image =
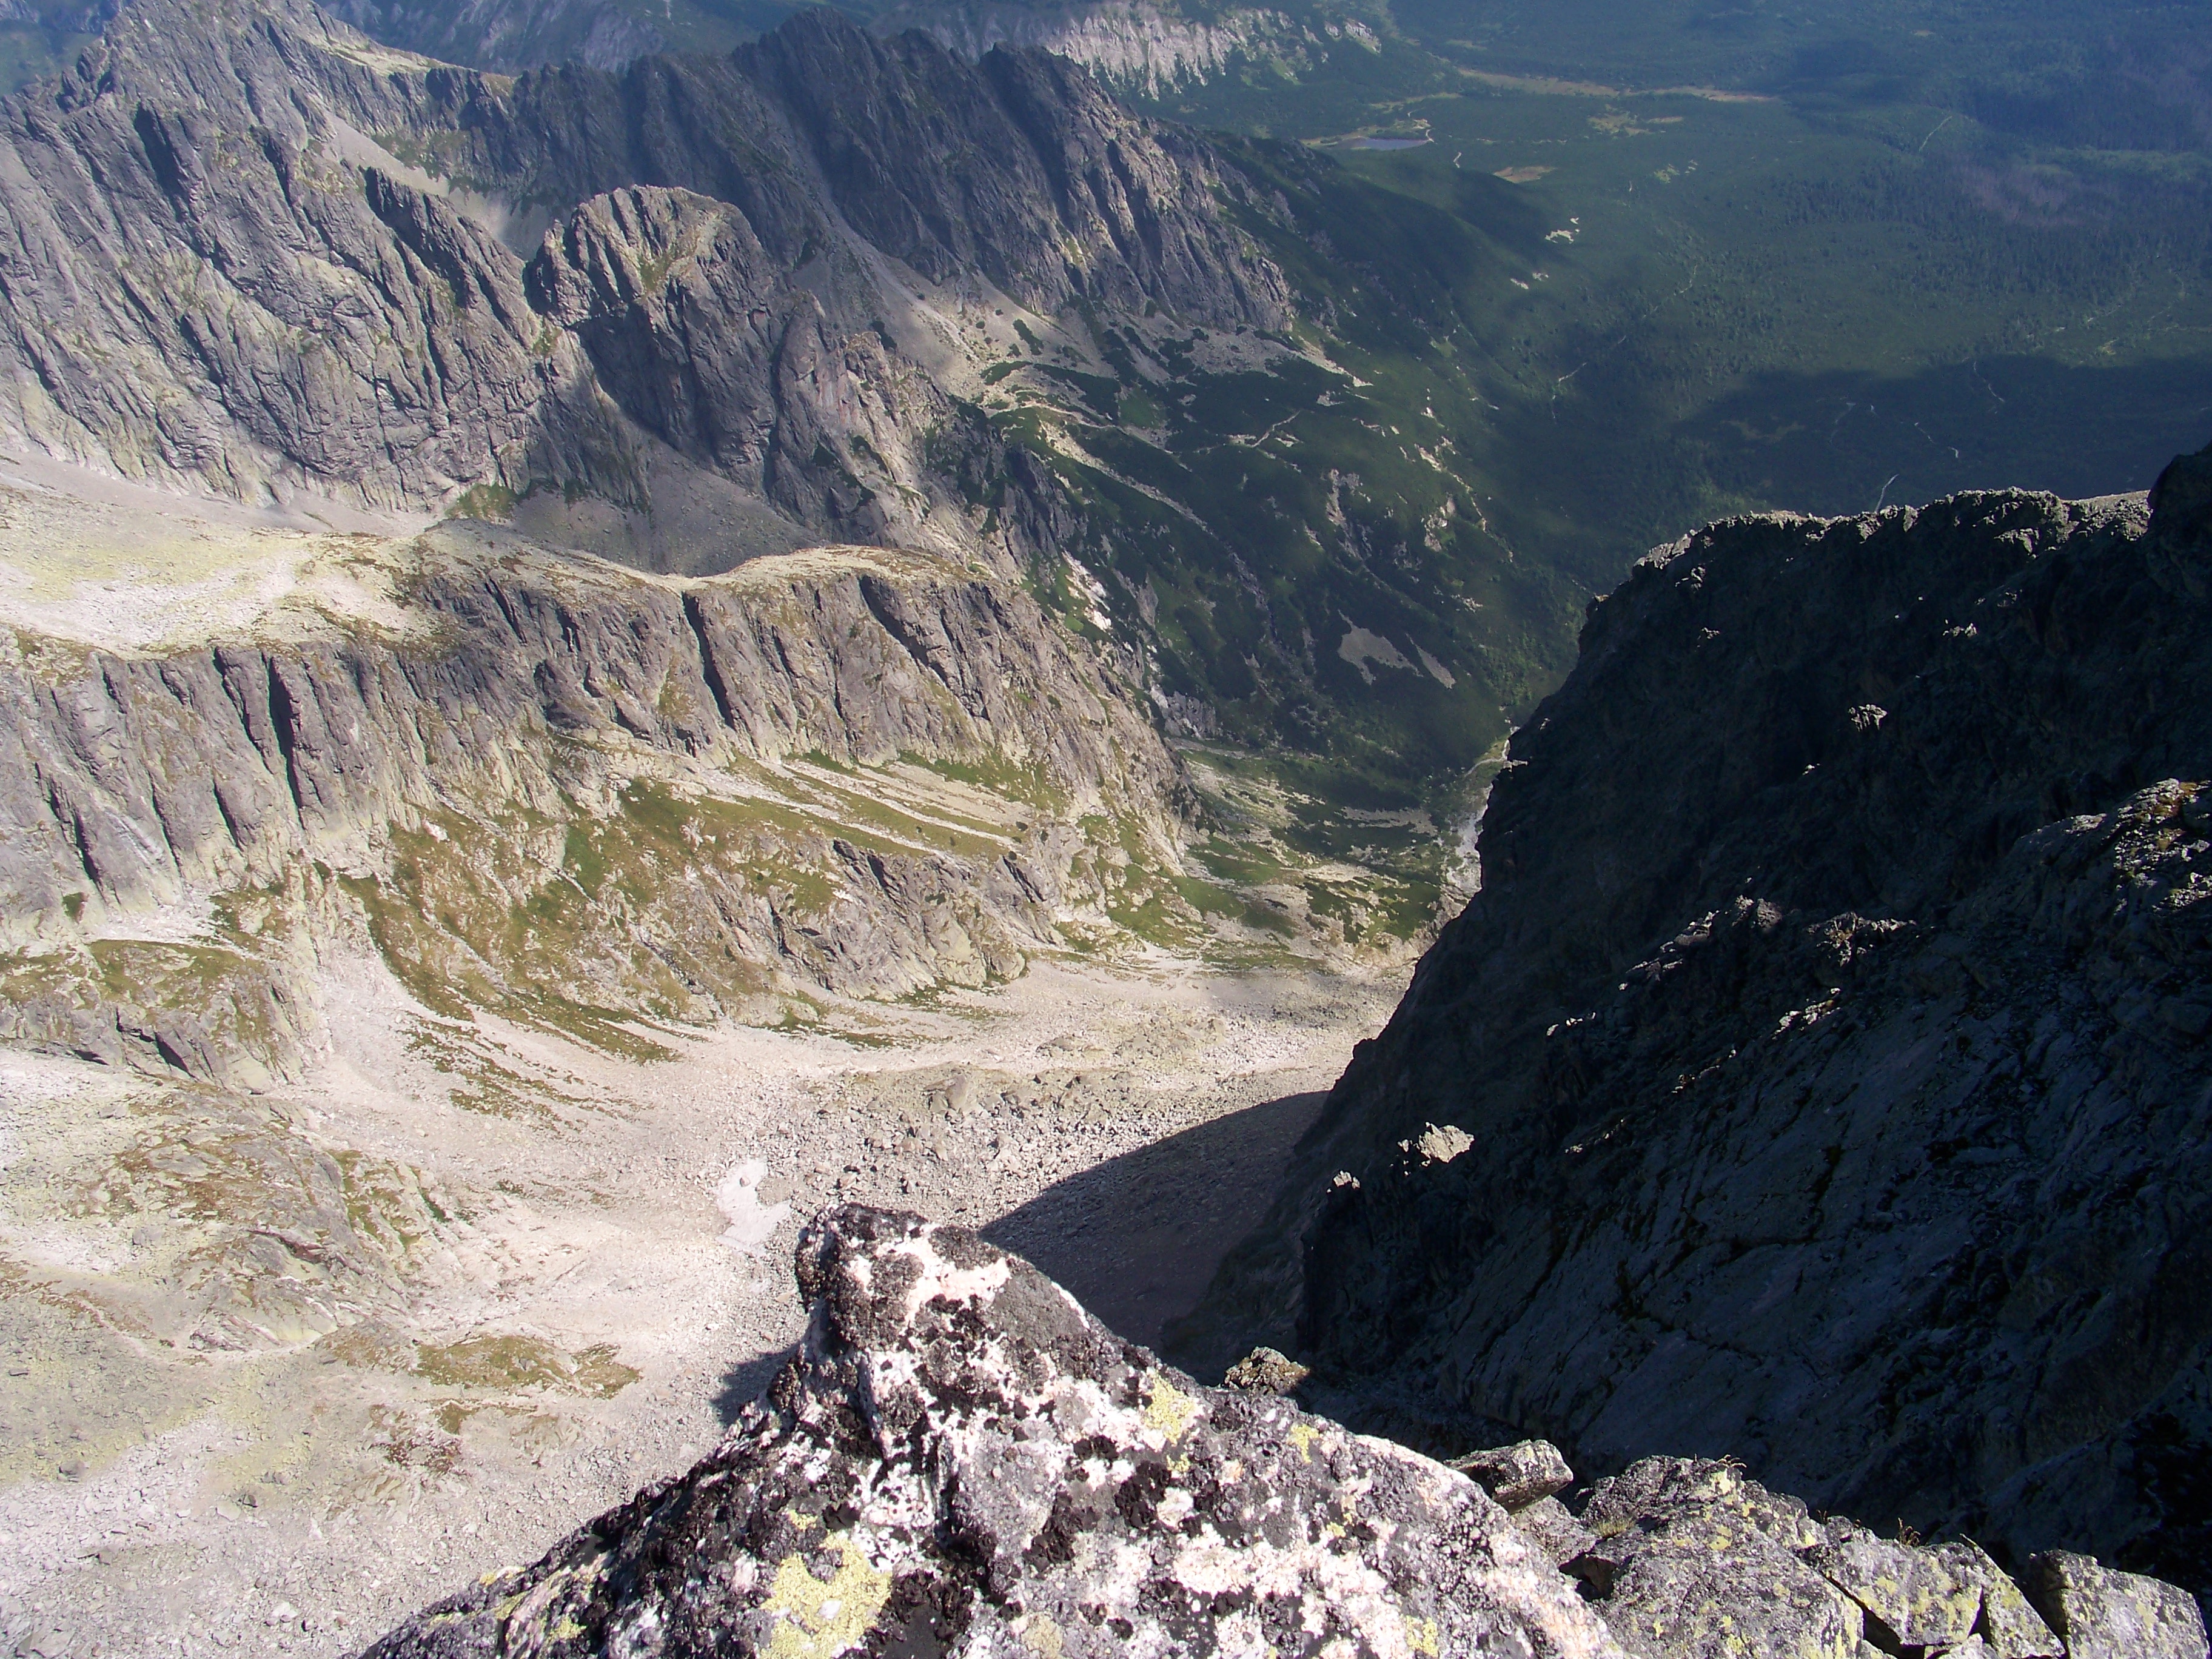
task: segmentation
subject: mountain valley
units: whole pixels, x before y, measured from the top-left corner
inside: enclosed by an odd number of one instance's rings
[[[410,1654],[1532,1652],[2206,1659],[2204,1141],[2207,554],[2212,538],[2199,22],[1943,4],[1604,18],[1600,6],[770,5],[764,0],[131,0],[86,9],[21,0],[0,15],[16,84],[0,125],[0,1652]]]
[[[1358,1030],[1381,1018],[1399,947],[1359,944],[1359,917],[1403,902],[1370,870],[1300,855],[1270,831],[1285,797],[1182,761],[1141,719],[1107,655],[1049,623],[1025,592],[937,558],[854,546],[763,556],[714,578],[651,577],[471,520],[339,530],[19,460],[5,469],[6,885],[4,1223],[6,1630],[27,1650],[269,1645],[339,1652],[487,1565],[522,1557],[713,1439],[797,1334],[779,1257],[799,1217],[840,1197],[915,1201],[1000,1229],[1147,1333],[1195,1297],[1219,1252],[1247,1227]],[[1252,887],[1202,873],[1233,847]]]

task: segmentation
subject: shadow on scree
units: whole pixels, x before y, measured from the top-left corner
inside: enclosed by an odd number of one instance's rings
[[[980,1230],[988,1241],[1026,1258],[1068,1291],[1116,1334],[1158,1351],[1165,1327],[1195,1304],[1228,1251],[1262,1219],[1298,1139],[1318,1115],[1327,1095],[1311,1091],[1279,1097],[1188,1129],[1073,1176]],[[726,1371],[714,1402],[725,1427],[763,1393],[795,1351],[787,1348],[746,1360]]]

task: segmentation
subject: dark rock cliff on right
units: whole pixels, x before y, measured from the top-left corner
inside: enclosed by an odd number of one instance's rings
[[[2061,1543],[2194,1587],[2212,1588],[2212,450],[2174,462],[2148,501],[1982,493],[1848,520],[1760,516],[1720,523],[1650,556],[1589,614],[1575,673],[1516,737],[1480,834],[1483,890],[1437,941],[1386,1031],[1358,1049],[1264,1228],[1235,1254],[1170,1352],[1209,1372],[1255,1340],[1296,1350],[1335,1408],[1442,1451],[1511,1428],[1557,1441],[1593,1474],[1661,1449],[1731,1457],[1815,1504],[1972,1536],[2015,1563]]]

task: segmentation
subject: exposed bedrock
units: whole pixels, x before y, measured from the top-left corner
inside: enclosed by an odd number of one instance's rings
[[[500,517],[533,496],[560,502],[563,533],[659,567],[724,568],[748,554],[831,539],[927,547],[989,559],[1059,556],[1047,533],[1060,492],[940,383],[945,343],[896,337],[917,301],[892,280],[885,255],[931,280],[990,284],[1049,315],[1080,303],[1133,313],[1149,307],[1220,328],[1285,326],[1285,280],[1218,212],[1242,181],[1197,139],[1123,111],[1082,70],[1030,51],[964,64],[920,35],[879,42],[823,7],[729,58],[641,60],[617,75],[573,67],[508,80],[392,52],[300,0],[136,0],[66,76],[24,91],[0,110],[0,427],[29,447],[135,479],[258,501],[311,489],[389,511],[464,505]]]
[[[1210,1367],[1237,1338],[1271,1340],[1316,1367],[1316,1388],[1364,1401],[1370,1420],[1446,1444],[1504,1425],[1557,1441],[1594,1473],[1658,1450],[1742,1457],[1759,1477],[1829,1507],[1971,1533],[2011,1563],[2063,1545],[2206,1589],[2211,1583],[2212,1151],[2212,452],[2176,462],[2151,497],[2084,503],[1996,493],[1837,522],[1771,516],[1722,523],[1654,555],[1590,615],[1575,674],[1516,737],[1480,836],[1484,890],[1431,950],[1387,1031],[1358,1049],[1267,1226],[1231,1259],[1182,1350]]]
[[[1017,589],[915,556],[833,549],[757,561],[726,577],[681,583],[538,551],[500,533],[460,527],[431,532],[409,550],[403,637],[362,625],[283,644],[244,640],[154,657],[61,653],[0,664],[0,913],[21,958],[3,1023],[6,1036],[119,1060],[144,1050],[197,1075],[244,1079],[292,1069],[314,1022],[292,963],[331,904],[366,903],[380,945],[467,999],[472,985],[511,983],[545,948],[544,992],[570,1000],[711,1021],[778,970],[836,989],[884,994],[1011,974],[1094,893],[1080,818],[1110,820],[1174,866],[1182,790],[1174,763],[1110,671]],[[936,763],[1003,780],[1005,829],[887,817],[856,794],[848,825],[792,812],[773,787],[780,767],[804,757],[834,786],[839,768]],[[295,946],[194,951],[198,997],[149,960],[96,975],[123,1000],[86,999],[60,966],[83,936],[136,935],[150,912],[216,901],[224,914],[275,904],[307,925]]]
[[[1750,1654],[1849,1659],[1880,1653],[1973,1659],[2206,1659],[2203,1624],[2185,1593],[2068,1554],[2037,1562],[2034,1602],[1973,1545],[1920,1549],[1809,1512],[1725,1463],[1656,1457],[1596,1486],[1576,1516],[1552,1494],[1573,1479],[1553,1447],[1513,1446],[1458,1469],[1305,1413],[1267,1387],[1261,1364],[1243,1389],[1206,1389],[1108,1331],[1037,1270],[966,1231],[909,1214],[848,1206],[818,1216],[798,1243],[797,1277],[811,1318],[799,1352],[708,1459],[587,1525],[532,1566],[489,1576],[373,1644],[369,1659],[451,1659],[489,1655],[835,1656],[851,1653],[1080,1659],[1280,1654],[1668,1659]]]

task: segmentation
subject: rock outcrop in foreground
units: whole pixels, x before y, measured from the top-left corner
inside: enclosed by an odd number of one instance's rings
[[[1576,673],[1516,737],[1480,836],[1483,890],[1428,955],[1388,1030],[1357,1052],[1268,1226],[1215,1289],[1214,1321],[1258,1313],[1210,1362],[1265,1340],[1316,1368],[1316,1384],[1423,1416],[1438,1437],[1541,1436],[1599,1474],[1659,1450],[1730,1455],[1818,1505],[1975,1534],[2014,1561],[2066,1544],[2196,1588],[2212,1589],[2212,453],[2175,462],[2148,503],[1990,493],[1840,521],[1769,516],[1718,524],[1650,557],[1591,614]]]
[[[1927,1551],[1891,1542],[1761,1490],[1729,1464],[1655,1458],[1597,1487],[1577,1519],[1554,1496],[1572,1477],[1549,1446],[1510,1447],[1455,1470],[1389,1442],[1355,1436],[1269,1392],[1206,1389],[1111,1334],[1036,1270],[957,1228],[851,1206],[819,1217],[799,1243],[797,1272],[813,1312],[805,1344],[771,1390],[707,1461],[584,1528],[532,1568],[490,1577],[376,1644],[373,1659],[602,1654],[682,1656],[1095,1655],[1590,1656],[1954,1654],[2027,1659],[2126,1653],[2145,1659],[2205,1659],[2203,1630],[2186,1595],[2069,1556],[2038,1564],[2045,1616],[1970,1542]]]

